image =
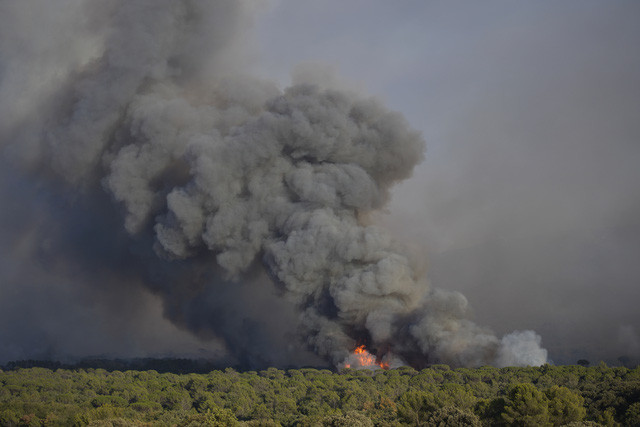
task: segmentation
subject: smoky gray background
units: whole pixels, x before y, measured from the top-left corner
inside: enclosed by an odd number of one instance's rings
[[[292,306],[279,298],[264,272],[248,271],[241,282],[228,284],[209,255],[169,263],[155,255],[150,227],[133,237],[125,230],[125,213],[101,183],[104,165],[99,161],[117,119],[143,79],[185,80],[197,87],[201,74],[235,72],[249,62],[251,47],[244,39],[244,31],[252,25],[256,3],[228,1],[146,2],[65,0],[57,1],[0,2],[0,235],[0,363],[23,359],[48,359],[72,361],[82,357],[195,357],[216,360],[223,366],[324,364],[288,335],[297,319]],[[180,76],[172,75],[171,66],[180,71]],[[132,194],[132,200],[147,200]]]
[[[427,155],[411,179],[393,189],[391,204],[374,218],[396,237],[416,247],[434,286],[466,294],[478,324],[490,326],[499,334],[530,328],[539,332],[553,362],[571,363],[580,358],[618,363],[618,357],[640,358],[640,316],[636,307],[640,297],[640,124],[640,55],[638,51],[640,7],[634,2],[575,1],[483,2],[288,1],[252,2],[251,20],[241,19],[236,29],[216,21],[222,45],[233,40],[215,66],[228,64],[285,86],[298,75],[317,74],[317,79],[375,94],[404,116],[427,140]],[[251,360],[265,353],[266,361],[229,359],[229,363],[296,365],[323,363],[281,332],[297,319],[292,309],[277,296],[262,273],[255,272],[240,286],[226,288],[229,295],[187,293],[168,309],[149,289],[182,277],[180,270],[197,271],[207,259],[194,259],[170,268],[151,260],[151,236],[142,235],[132,244],[122,227],[122,214],[105,193],[81,197],[52,180],[26,178],[10,154],[2,157],[0,181],[0,362],[26,358],[59,358],[92,355],[121,356],[189,356],[225,359],[252,342]],[[6,123],[23,121],[33,107],[25,102],[58,83],[54,55],[65,51],[67,65],[92,49],[92,26],[102,21],[66,13],[82,1],[66,0],[44,7],[25,21],[2,22],[0,36],[0,110]],[[20,73],[42,77],[24,97],[21,92]],[[208,322],[226,326],[230,336],[216,337],[207,330]],[[84,40],[71,40],[64,23],[84,30]],[[198,70],[200,56],[189,53],[178,59]],[[18,69],[23,57],[34,58],[29,69]],[[275,311],[282,315],[266,325],[260,322]],[[4,133],[2,147],[9,146],[11,133]],[[254,317],[234,316],[239,310]],[[0,13],[11,4],[0,2]]]
[[[302,60],[333,64],[343,76],[384,97],[393,108],[401,110],[427,140],[427,155],[411,179],[395,189],[388,212],[377,219],[422,251],[428,261],[428,274],[434,286],[461,291],[469,300],[478,323],[489,325],[499,333],[527,327],[539,332],[552,362],[572,363],[581,358],[619,363],[619,356],[640,359],[640,61],[640,4],[630,1],[526,1],[334,2],[280,1],[261,26],[265,68],[285,79],[288,68]]]

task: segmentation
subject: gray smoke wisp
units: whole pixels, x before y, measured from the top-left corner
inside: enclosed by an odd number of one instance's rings
[[[57,265],[83,263],[83,268],[103,276],[95,279],[100,293],[136,294],[145,288],[161,298],[165,317],[204,340],[220,339],[229,358],[249,366],[308,363],[314,356],[302,356],[304,347],[336,367],[363,341],[379,356],[391,354],[417,367],[440,361],[456,365],[540,365],[546,361],[546,351],[540,347],[540,337],[531,331],[515,332],[502,338],[470,321],[466,299],[462,294],[431,288],[414,258],[381,229],[371,224],[367,216],[385,205],[392,185],[410,176],[414,167],[422,161],[425,143],[400,114],[386,109],[379,100],[303,82],[281,90],[274,84],[244,75],[238,53],[244,28],[250,23],[251,6],[242,2],[169,0],[85,2],[68,0],[64,16],[48,2],[4,3],[2,7],[2,139],[6,163],[19,162],[11,180],[52,194],[48,200],[35,196],[44,211],[35,217],[42,227],[28,227],[34,234],[45,233],[56,247],[47,258]],[[40,18],[48,27],[33,35],[3,24]],[[79,276],[60,267],[64,283],[88,279],[87,270]],[[286,347],[293,335],[301,344]],[[64,216],[54,235],[49,229]],[[26,235],[7,231],[17,241]]]

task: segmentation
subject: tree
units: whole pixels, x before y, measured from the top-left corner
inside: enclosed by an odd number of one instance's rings
[[[139,425],[139,423],[119,417],[120,418],[111,418],[103,420],[99,420],[91,421],[88,425],[88,427],[135,427]]]
[[[597,420],[600,425],[608,427],[614,427],[619,425],[615,420],[615,408],[609,407],[600,413]]]
[[[630,405],[625,413],[625,425],[632,426],[640,426],[640,402],[637,402]]]
[[[20,417],[17,411],[13,409],[8,408],[6,409],[0,409],[0,425],[4,426],[7,425],[16,425]]]
[[[424,392],[417,392],[413,391],[405,393],[399,398],[397,406],[397,411],[400,418],[404,421],[412,425],[422,425],[428,418],[431,412],[437,409],[434,396],[432,393]]]
[[[480,427],[481,425],[480,419],[473,413],[453,406],[447,406],[437,410],[428,418],[428,426],[443,427],[453,426],[460,427],[467,426],[476,427]]]
[[[530,383],[520,383],[512,386],[509,390],[502,418],[508,425],[525,427],[544,426],[549,425],[548,401],[544,394],[539,391]]]
[[[184,419],[179,425],[179,427],[185,427],[208,426],[221,427],[234,426],[238,425],[238,421],[231,411],[225,408],[219,408],[219,407],[208,411],[203,414],[199,414],[191,415]]]
[[[555,386],[552,387],[545,393],[548,399],[549,416],[551,421],[554,426],[561,426],[576,421],[582,421],[587,413],[584,407],[584,400],[581,396],[574,393],[565,387]]]
[[[325,417],[321,419],[321,426],[342,427],[373,427],[373,422],[367,417],[363,413],[356,411],[348,411],[345,415],[336,414]]]

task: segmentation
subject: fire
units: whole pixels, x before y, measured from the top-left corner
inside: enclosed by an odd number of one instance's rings
[[[370,369],[377,369],[375,368],[389,369],[389,365],[388,363],[378,359],[373,355],[367,351],[365,345],[359,345],[354,351],[347,359],[344,364],[345,369],[346,368],[363,369],[361,368]]]

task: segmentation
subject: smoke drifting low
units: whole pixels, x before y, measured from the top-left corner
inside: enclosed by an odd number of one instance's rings
[[[442,361],[455,365],[540,365],[547,360],[538,335],[530,331],[510,333],[503,338],[469,320],[467,302],[463,295],[430,287],[418,262],[381,229],[371,225],[368,215],[386,205],[392,185],[408,177],[423,158],[425,143],[400,114],[390,111],[375,99],[301,81],[286,89],[243,74],[241,31],[251,22],[251,5],[236,1],[91,1],[69,0],[53,5],[48,1],[2,4],[1,134],[4,152],[2,190],[11,207],[2,214],[3,251],[2,304],[29,310],[26,322],[1,330],[0,358],[33,354],[35,348],[53,357],[89,351],[126,352],[133,341],[141,352],[201,352],[251,367],[318,363],[321,359],[337,367],[359,343],[380,356],[389,354],[415,366]],[[147,322],[157,314],[148,291],[161,301],[167,334],[148,344],[138,338],[149,334]],[[112,347],[99,345],[77,348],[84,335],[105,336]],[[3,310],[4,322],[23,317],[14,310]],[[89,320],[60,339],[67,325]],[[42,312],[49,300],[62,313]]]

